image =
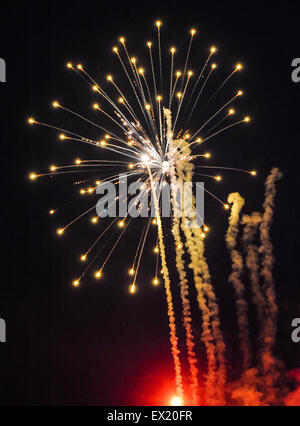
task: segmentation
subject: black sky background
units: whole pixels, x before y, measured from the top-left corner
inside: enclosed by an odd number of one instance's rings
[[[126,273],[137,243],[138,229],[133,229],[122,243],[99,283],[88,277],[78,290],[69,285],[82,269],[77,257],[93,238],[93,228],[87,223],[81,223],[59,240],[55,234],[56,227],[75,215],[71,205],[59,218],[48,217],[48,210],[74,198],[76,191],[61,177],[33,182],[28,181],[28,172],[46,170],[50,164],[68,163],[78,157],[91,157],[94,151],[59,143],[55,132],[27,126],[26,119],[32,115],[45,122],[73,124],[71,120],[53,110],[50,105],[54,98],[87,112],[94,98],[87,87],[65,69],[66,61],[81,62],[100,79],[118,68],[110,49],[120,35],[126,35],[132,50],[139,52],[144,42],[153,36],[153,22],[159,17],[164,23],[165,39],[176,44],[184,43],[184,35],[193,26],[199,30],[201,53],[214,43],[220,49],[220,57],[215,60],[221,64],[223,59],[229,66],[239,60],[246,66],[238,82],[247,93],[239,108],[253,117],[252,125],[234,130],[214,143],[212,150],[215,163],[259,171],[257,178],[227,173],[219,193],[225,198],[229,192],[238,191],[246,198],[245,213],[261,208],[264,196],[263,183],[272,166],[279,166],[285,177],[279,184],[272,235],[277,259],[275,274],[280,312],[277,350],[289,369],[299,367],[299,346],[291,342],[291,320],[299,315],[299,228],[298,224],[299,190],[299,119],[300,85],[291,81],[291,59],[300,56],[300,45],[297,22],[300,8],[290,1],[271,7],[265,3],[153,1],[99,2],[28,1],[3,7],[1,11],[0,54],[7,62],[7,84],[0,84],[1,136],[2,206],[0,219],[2,248],[2,277],[0,287],[0,316],[7,322],[7,344],[0,344],[0,405],[111,404],[165,404],[173,393],[173,371],[168,339],[168,325],[163,287],[152,288],[154,261],[152,251],[155,235],[146,248],[138,293],[133,297],[128,294],[128,277]],[[208,200],[206,216],[213,231],[207,240],[207,255],[221,308],[222,322],[228,348],[230,377],[235,378],[239,369],[239,357],[232,290],[227,281],[229,260],[224,241],[227,213]],[[199,315],[195,305],[195,335],[200,338]]]

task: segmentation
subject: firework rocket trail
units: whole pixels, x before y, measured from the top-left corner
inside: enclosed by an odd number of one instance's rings
[[[187,218],[183,217],[181,223],[181,228],[185,236],[185,244],[191,258],[191,265],[193,272],[195,284],[197,291],[197,299],[202,316],[202,339],[205,345],[206,350],[208,370],[206,375],[205,392],[206,398],[209,403],[213,404],[216,399],[215,393],[216,387],[216,372],[217,366],[216,361],[214,340],[212,334],[210,326],[210,313],[208,308],[203,290],[203,283],[200,274],[200,270],[197,271],[195,267],[197,260],[197,256],[192,236],[191,228],[184,226],[183,223]],[[176,168],[178,175],[177,181],[182,189],[183,183],[186,179],[186,170],[187,166],[185,160],[176,161]],[[182,139],[174,141],[170,140],[171,148],[176,149],[176,145],[181,147],[181,152],[185,153],[188,149]]]
[[[209,282],[205,282],[202,278],[203,271],[206,273],[205,277],[207,278],[208,267],[204,267],[206,263],[203,255],[198,249],[198,242],[199,234],[196,235],[194,231],[188,224],[190,220],[185,216],[185,212],[189,212],[193,211],[193,199],[185,199],[184,212],[181,223],[181,227],[186,239],[186,246],[190,255],[195,284],[197,291],[197,299],[202,315],[203,326],[202,339],[206,347],[208,370],[206,380],[206,396],[208,404],[223,404],[225,400],[224,397],[224,390],[226,379],[226,372],[224,352],[225,352],[225,346],[222,334],[219,327],[220,322],[219,319],[218,308],[213,288]],[[179,178],[180,186],[185,182],[192,182],[192,177],[193,165],[185,160],[190,152],[186,142],[180,139],[172,142],[174,148],[180,145],[182,154],[182,159],[176,162],[176,168]],[[217,375],[217,356],[219,363],[219,369]],[[204,249],[204,244],[200,247]]]
[[[197,360],[195,349],[194,337],[191,324],[192,322],[191,312],[189,298],[189,290],[187,276],[183,258],[184,252],[183,245],[180,234],[180,218],[174,218],[172,232],[174,237],[176,254],[176,266],[179,274],[180,282],[180,293],[183,309],[183,324],[185,329],[188,360],[191,378],[191,388],[193,404],[198,406],[199,399],[198,395],[199,391],[198,375]]]
[[[183,397],[183,389],[181,368],[181,364],[179,356],[178,339],[176,331],[176,325],[171,288],[169,273],[166,261],[166,258],[162,225],[161,219],[159,211],[159,203],[155,191],[155,187],[153,179],[152,174],[149,167],[148,167],[151,184],[153,190],[157,224],[158,228],[158,234],[159,248],[161,260],[163,276],[164,280],[165,288],[167,299],[170,336],[171,350],[173,358],[175,370],[175,375],[176,389],[178,396]]]
[[[192,400],[194,405],[198,405],[199,401],[199,389],[197,361],[195,350],[194,336],[192,329],[192,322],[189,298],[189,290],[187,276],[183,259],[184,251],[184,245],[181,238],[180,231],[180,218],[175,213],[176,209],[178,209],[178,201],[176,196],[175,198],[173,190],[171,194],[172,198],[172,203],[174,212],[172,232],[174,238],[176,255],[176,267],[179,275],[180,283],[180,293],[183,310],[182,312],[183,316],[183,323],[185,330],[186,339],[187,355],[191,378],[191,386]],[[171,117],[171,111],[164,107],[164,114],[166,121],[167,140],[170,141],[172,124]],[[175,188],[178,183],[175,176],[175,167],[172,162],[170,169],[171,183]]]
[[[216,391],[218,396],[218,401],[225,403],[224,396],[224,391],[227,379],[226,368],[226,359],[225,355],[226,347],[220,326],[219,308],[217,300],[211,281],[211,277],[208,265],[204,254],[205,248],[204,241],[200,229],[194,228],[195,233],[194,237],[196,245],[198,258],[204,283],[203,287],[208,301],[208,306],[210,310],[212,331],[215,340],[217,357],[219,365],[217,373],[217,387]]]
[[[216,356],[216,348],[210,324],[211,318],[211,314],[206,299],[204,289],[204,284],[200,274],[202,273],[197,263],[197,251],[192,236],[192,232],[190,228],[186,227],[182,223],[182,229],[185,235],[187,248],[190,255],[191,261],[190,267],[192,268],[193,272],[195,285],[197,292],[197,299],[200,310],[202,314],[202,339],[205,345],[206,349],[207,361],[208,369],[206,377],[206,397],[207,403],[213,405],[217,401],[216,390],[217,365]]]
[[[245,296],[245,287],[241,279],[241,276],[243,272],[243,258],[240,252],[237,248],[237,238],[239,230],[238,228],[240,212],[244,204],[244,199],[237,193],[231,193],[228,197],[228,202],[232,204],[230,217],[229,218],[229,226],[226,235],[226,243],[231,256],[232,264],[232,271],[229,277],[229,282],[231,282],[234,288],[236,297],[236,305],[238,321],[239,335],[241,346],[241,351],[243,355],[243,367],[245,371],[249,366],[251,358],[251,354],[249,334],[249,327],[247,313],[247,304]]]

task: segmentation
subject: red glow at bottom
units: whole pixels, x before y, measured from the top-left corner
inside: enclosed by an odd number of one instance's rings
[[[175,406],[181,406],[183,405],[183,401],[181,397],[177,396],[176,396],[172,397],[172,398],[170,402],[170,405]]]

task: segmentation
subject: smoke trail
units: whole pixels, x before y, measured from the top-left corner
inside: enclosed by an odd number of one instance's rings
[[[215,346],[214,337],[211,328],[211,313],[206,300],[205,293],[205,287],[201,275],[201,270],[198,264],[197,250],[193,239],[191,229],[187,227],[182,223],[182,228],[186,238],[186,244],[191,260],[190,266],[193,272],[195,285],[197,292],[197,299],[200,310],[202,314],[202,339],[206,347],[207,361],[208,365],[206,379],[206,390],[205,395],[208,404],[214,405],[218,404],[219,400],[217,396],[217,385],[216,381],[217,375],[216,347]]]
[[[246,265],[249,271],[249,275],[252,293],[252,299],[255,306],[256,306],[259,323],[260,330],[259,331],[260,334],[259,339],[262,344],[263,340],[262,329],[263,324],[266,305],[265,297],[260,285],[259,268],[260,270],[259,262],[259,258],[258,247],[254,243],[254,239],[258,230],[258,228],[262,220],[262,214],[258,212],[254,212],[250,215],[243,215],[241,223],[244,225],[242,240],[243,245],[246,256]]]
[[[192,400],[194,405],[198,405],[199,401],[199,397],[198,396],[199,392],[198,373],[197,362],[194,339],[191,322],[192,322],[190,304],[188,296],[189,296],[189,291],[188,282],[186,276],[187,275],[185,270],[183,257],[184,253],[183,244],[180,235],[180,219],[174,216],[172,232],[174,237],[176,253],[176,266],[179,274],[180,282],[180,292],[183,309],[183,320],[186,336],[186,343],[188,356],[188,360],[191,377],[191,384]]]
[[[259,354],[259,369],[251,369],[252,373],[248,370],[244,372],[240,382],[236,384],[236,389],[233,390],[232,397],[245,405],[269,405],[273,398],[274,393],[272,379],[272,374],[268,377],[269,373],[263,368],[263,354],[265,350],[265,335],[266,333],[265,324],[267,320],[267,306],[265,294],[260,284],[260,261],[258,249],[254,242],[258,229],[262,221],[262,214],[254,211],[250,216],[244,215],[242,219],[242,223],[244,227],[242,238],[244,249],[246,256],[246,264],[249,271],[249,275],[252,293],[252,299],[257,311],[258,319],[258,340],[261,347]],[[272,359],[274,366],[276,361],[269,353],[268,360]]]
[[[261,275],[264,280],[264,287],[268,304],[269,316],[271,320],[267,331],[270,347],[274,345],[276,334],[276,325],[278,309],[277,307],[274,283],[272,272],[274,263],[273,248],[270,236],[270,229],[273,219],[274,201],[276,193],[276,188],[275,184],[282,176],[281,171],[277,168],[273,168],[265,183],[265,192],[264,211],[260,228],[260,238],[261,244],[259,251],[262,257],[262,264]]]
[[[250,278],[253,295],[253,300],[257,308],[259,323],[259,341],[261,348],[259,355],[260,364],[258,369],[253,369],[245,371],[240,381],[236,384],[236,388],[233,390],[232,397],[238,401],[242,402],[246,405],[283,405],[285,396],[288,392],[287,381],[285,375],[285,369],[283,364],[274,354],[274,349],[276,338],[278,308],[276,302],[276,298],[274,282],[272,272],[274,263],[273,248],[270,236],[270,228],[273,220],[274,202],[276,191],[275,183],[283,176],[278,168],[273,168],[265,183],[265,192],[264,211],[262,215],[256,212],[249,216],[243,216],[244,231],[242,239],[246,253],[246,260],[247,266],[250,272]],[[258,226],[260,231],[260,248],[258,249],[253,243]],[[260,285],[260,275],[263,280],[263,286]],[[259,255],[261,255],[261,270],[260,268]]]
[[[286,406],[300,406],[300,369],[296,369],[291,371],[287,374],[288,378],[294,382],[293,385],[293,389],[294,388],[290,393],[285,396],[284,402]]]
[[[243,259],[241,254],[237,248],[237,242],[239,219],[240,212],[244,204],[244,199],[237,193],[231,193],[228,197],[228,203],[232,203],[231,212],[229,219],[229,226],[226,235],[226,243],[231,255],[232,263],[232,272],[229,277],[229,281],[233,284],[235,291],[239,333],[239,337],[241,344],[241,349],[243,357],[243,367],[245,371],[249,366],[251,358],[251,354],[249,334],[249,329],[247,313],[247,303],[245,297],[245,287],[241,279],[241,276],[243,272]]]
[[[276,191],[276,181],[280,179],[283,176],[281,172],[278,168],[273,168],[265,183],[265,200],[263,205],[264,211],[260,227],[260,240],[261,244],[259,249],[262,259],[262,267],[260,273],[264,281],[264,289],[267,306],[266,317],[264,324],[264,345],[262,353],[262,359],[263,369],[265,373],[273,370],[275,360],[273,355],[273,351],[275,343],[277,328],[277,321],[278,309],[276,301],[276,296],[274,282],[272,273],[274,264],[273,247],[270,236],[270,228],[273,220],[274,202]]]
[[[225,401],[226,364],[224,354],[225,350],[225,346],[222,334],[219,327],[220,323],[217,303],[213,288],[209,282],[205,282],[202,277],[203,273],[207,272],[208,268],[203,255],[204,249],[204,245],[201,236],[202,232],[195,233],[195,228],[190,228],[187,224],[191,221],[184,214],[181,223],[181,227],[186,239],[185,243],[189,253],[191,260],[190,266],[193,272],[194,280],[197,293],[197,299],[203,322],[202,339],[206,347],[207,361],[208,366],[206,380],[206,395],[207,403],[213,405],[222,405]],[[175,141],[170,141],[174,149],[180,145],[180,150],[181,158],[176,160],[176,168],[179,178],[178,180],[182,186],[184,182],[192,182],[193,165],[186,160],[189,156],[190,150],[186,141],[179,139]],[[192,198],[184,201],[189,205],[185,205],[183,213],[193,211],[194,200]],[[199,241],[202,241],[202,252],[198,248]],[[219,364],[219,369],[217,372],[217,359]]]
[[[151,171],[148,165],[148,170],[151,182],[152,189],[154,196],[154,200],[158,230],[159,248],[162,266],[165,288],[167,299],[168,311],[170,334],[171,350],[172,352],[175,370],[175,375],[176,389],[178,396],[183,397],[183,389],[181,369],[181,364],[179,356],[178,340],[176,330],[175,314],[174,311],[169,273],[166,261],[166,257],[161,219],[159,211],[159,203],[157,199],[155,188]]]
[[[208,403],[213,405],[216,400],[216,366],[215,347],[212,334],[210,327],[210,313],[208,308],[203,290],[203,283],[200,275],[200,271],[190,265],[193,271],[194,280],[197,291],[197,299],[200,310],[202,314],[202,335],[201,337],[206,349],[207,363],[207,371],[205,387],[205,396]],[[182,139],[174,140],[170,139],[170,149],[173,154],[175,150],[179,158],[176,162],[176,169],[178,176],[176,179],[175,164],[171,164],[170,170],[172,182],[177,184],[183,189],[183,184],[187,179],[186,174],[188,174],[189,181],[191,180],[192,174],[192,165],[183,159],[185,154],[188,154],[186,146],[188,145]],[[185,244],[191,259],[191,265],[195,265],[197,261],[197,255],[191,233],[191,229],[184,226],[185,216],[181,220],[180,225],[185,237]],[[176,148],[179,144],[181,148],[181,152]],[[174,194],[172,199],[175,199]]]
[[[202,230],[198,228],[194,228],[194,238],[196,245],[199,264],[204,283],[203,285],[204,291],[208,301],[208,306],[210,311],[212,332],[216,343],[216,352],[219,365],[217,373],[217,396],[219,401],[225,404],[224,393],[227,377],[226,370],[226,361],[225,354],[226,348],[223,336],[220,327],[219,309],[216,297],[211,281],[211,277],[208,265],[205,256],[205,250],[204,239],[202,235]]]
[[[257,368],[251,368],[244,371],[241,378],[237,382],[232,385],[232,391],[231,395],[233,400],[237,405],[242,406],[265,406],[267,405],[264,400],[264,378],[260,376]]]
[[[207,264],[204,255],[204,246],[201,229],[190,228],[190,223],[196,217],[186,217],[185,212],[195,212],[194,206],[195,200],[191,196],[189,200],[185,197],[184,202],[188,205],[184,205],[182,221],[178,221],[185,236],[185,242],[191,261],[190,266],[193,272],[199,308],[202,314],[202,340],[205,345],[208,365],[205,385],[206,389],[206,399],[208,404],[215,405],[221,405],[225,403],[226,363],[224,354],[225,352],[225,343],[220,328],[220,324],[218,306],[212,285],[210,281],[210,276]],[[171,132],[171,113],[166,108],[164,111],[168,131],[167,138],[170,148],[171,157],[175,155],[177,158],[175,164],[170,161],[170,169],[171,181],[178,184],[182,187],[185,182],[191,183],[193,175],[193,164],[188,161],[191,152],[187,141],[183,139],[173,140]]]

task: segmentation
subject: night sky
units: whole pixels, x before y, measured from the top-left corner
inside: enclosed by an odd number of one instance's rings
[[[276,258],[275,277],[280,315],[276,350],[289,370],[300,366],[300,346],[291,341],[291,320],[300,316],[299,263],[299,122],[300,85],[291,81],[291,61],[300,55],[298,23],[300,9],[287,2],[268,7],[261,2],[249,2],[141,1],[74,1],[69,3],[61,1],[28,2],[1,8],[1,56],[7,61],[7,84],[0,84],[2,182],[1,191],[3,199],[0,219],[2,248],[2,277],[0,287],[0,315],[7,323],[7,344],[0,344],[0,405],[119,405],[167,404],[174,392],[172,360],[169,347],[167,314],[163,285],[155,289],[151,284],[156,263],[152,251],[156,234],[151,234],[146,248],[138,281],[139,289],[134,297],[128,293],[129,278],[127,274],[143,224],[140,218],[124,238],[105,271],[103,280],[97,282],[89,274],[77,290],[70,284],[83,270],[78,258],[95,237],[95,228],[85,219],[59,240],[54,230],[90,204],[78,203],[78,189],[72,186],[70,177],[61,176],[30,182],[27,173],[47,171],[50,164],[70,164],[76,157],[93,158],[95,151],[92,147],[68,146],[57,141],[57,132],[27,125],[26,120],[31,115],[39,120],[87,132],[96,137],[95,131],[51,107],[51,102],[56,99],[93,117],[90,106],[96,98],[86,85],[64,67],[67,61],[82,62],[101,82],[107,73],[117,74],[120,69],[111,51],[119,36],[125,35],[131,50],[139,57],[146,55],[145,42],[154,37],[154,21],[159,17],[163,22],[163,36],[168,49],[172,43],[183,48],[187,46],[187,31],[194,26],[200,32],[194,57],[203,60],[205,49],[214,44],[220,49],[216,61],[227,69],[240,60],[245,66],[244,72],[230,86],[232,90],[241,88],[247,93],[237,108],[254,118],[252,124],[235,129],[217,139],[209,149],[216,164],[259,171],[255,178],[235,173],[224,173],[223,185],[213,187],[224,200],[229,192],[239,191],[246,199],[245,213],[260,210],[264,199],[264,180],[273,166],[278,166],[285,175],[279,183],[272,234]],[[227,280],[230,262],[224,239],[228,214],[212,200],[208,200],[205,213],[212,230],[206,242],[207,257],[220,305],[223,330],[228,348],[229,376],[235,379],[240,367],[233,291]],[[202,354],[200,314],[193,303],[194,322],[198,353]],[[69,203],[59,217],[50,217],[47,210]],[[175,273],[171,260],[175,254],[168,248],[171,275]],[[172,242],[172,235],[167,233],[165,243]],[[174,293],[178,302],[178,287],[174,284]],[[205,363],[200,355],[200,369]],[[251,332],[255,341],[255,325]],[[114,237],[120,231],[113,228]]]

